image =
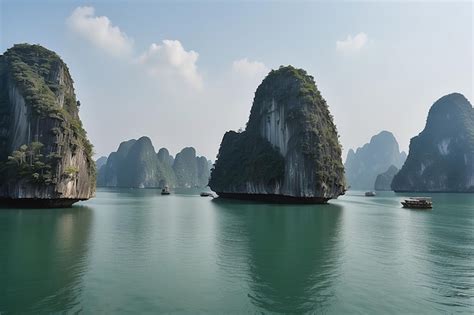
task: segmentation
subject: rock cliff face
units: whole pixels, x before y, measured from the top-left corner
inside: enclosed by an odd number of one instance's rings
[[[174,171],[176,175],[178,187],[184,187],[188,188],[193,187],[203,187],[207,186],[209,180],[210,172],[208,161],[204,156],[198,157],[197,158],[195,149],[191,147],[188,147],[181,150],[176,156],[173,166]]]
[[[173,157],[166,148],[162,148],[158,151],[157,156],[159,161],[163,176],[165,178],[164,182],[160,183],[160,187],[167,186],[172,187],[176,187],[177,185],[177,181],[175,173],[173,169],[174,159]],[[207,181],[206,184],[207,186]]]
[[[409,155],[402,168],[394,178],[392,184],[392,189],[399,192],[413,191],[418,192],[474,192],[474,109],[467,99],[459,93],[454,93],[445,96],[436,101],[430,109],[424,130],[417,136],[411,139]]]
[[[157,153],[159,161],[165,165],[172,167],[174,163],[174,159],[173,157],[166,148],[161,148]]]
[[[19,44],[9,49],[0,58],[0,197],[2,201],[20,205],[40,207],[45,206],[69,206],[76,201],[89,199],[95,195],[95,164],[92,158],[92,146],[87,138],[78,114],[79,103],[76,99],[73,86],[73,82],[66,65],[57,54],[38,45]]]
[[[246,130],[241,133],[230,131],[224,135],[215,166],[212,171],[209,186],[222,197],[276,201],[320,203],[339,196],[345,192],[344,170],[341,159],[341,150],[336,129],[326,103],[318,90],[312,77],[303,70],[287,66],[270,72],[257,89]]]
[[[203,187],[207,186],[209,181],[210,175],[210,169],[211,169],[209,161],[203,156],[199,157],[196,157],[197,177],[197,186],[199,187]]]
[[[153,188],[162,188],[166,186],[174,188],[205,187],[208,182],[210,170],[206,157],[196,157],[196,152],[194,148],[186,148],[176,155],[176,160],[171,156],[166,148],[161,148],[156,154],[151,140],[147,137],[142,137],[136,141],[134,139],[121,143],[117,151],[110,154],[105,165],[100,168],[97,182],[97,186],[112,187]]]
[[[392,165],[400,169],[406,159],[406,152],[400,152],[398,143],[392,133],[387,131],[383,131],[371,138],[370,142],[359,148],[355,152],[351,149],[349,150],[346,161],[345,166],[346,179],[351,188],[357,190],[370,190],[374,189],[374,184],[377,176],[385,171]]]
[[[400,170],[392,164],[387,171],[377,176],[374,187],[376,191],[391,191],[391,184],[394,177],[398,172]]]
[[[117,151],[110,154],[107,160],[107,163],[99,169],[98,179],[97,184],[98,186],[113,187],[121,186],[123,178],[121,172],[120,172],[122,165],[126,159],[126,158],[131,147],[138,140],[133,139],[121,143]]]

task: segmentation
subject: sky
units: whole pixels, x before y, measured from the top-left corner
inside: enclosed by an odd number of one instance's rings
[[[174,155],[185,146],[194,146],[199,154],[214,161],[225,131],[244,128],[249,116],[255,90],[267,73],[281,65],[291,65],[304,69],[313,76],[334,117],[345,156],[350,148],[360,147],[382,130],[392,131],[403,150],[408,151],[410,139],[423,130],[430,106],[442,96],[454,92],[462,93],[473,103],[474,2],[355,2],[191,1],[168,2],[152,1],[44,1],[0,0],[0,48],[2,52],[17,43],[40,44],[58,53],[67,64],[74,80],[77,98],[81,101],[80,116],[98,157],[116,150],[120,142],[145,135],[151,138],[156,150],[165,146]]]

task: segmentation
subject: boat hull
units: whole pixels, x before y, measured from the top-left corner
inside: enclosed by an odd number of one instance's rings
[[[432,209],[432,205],[430,204],[413,204],[405,202],[401,202],[401,203],[404,208],[419,209]]]

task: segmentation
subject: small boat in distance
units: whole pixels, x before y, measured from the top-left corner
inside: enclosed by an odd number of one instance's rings
[[[161,191],[161,195],[170,195],[170,191],[168,186],[165,186]]]
[[[373,191],[367,191],[369,192],[365,192],[365,196],[367,197],[371,197],[376,196],[376,193]]]
[[[432,199],[429,197],[411,197],[401,202],[404,208],[423,209],[432,209]]]
[[[212,192],[201,192],[200,195],[202,197],[212,197],[214,196]]]

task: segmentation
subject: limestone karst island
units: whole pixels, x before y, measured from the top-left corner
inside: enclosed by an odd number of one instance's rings
[[[0,314],[474,314],[474,151],[473,2],[443,2],[205,1],[90,1],[0,0]]]
[[[303,70],[288,66],[272,70],[257,88],[246,130],[240,133],[230,131],[224,135],[215,165],[208,185],[221,197],[270,201],[300,203],[324,203],[345,193],[344,169],[341,158],[341,149],[336,128],[329,112],[328,106],[315,85],[314,79]]]
[[[17,44],[0,56],[0,129],[1,144],[0,151],[1,171],[0,198],[2,202],[20,206],[56,207],[69,206],[80,200],[87,200],[95,195],[96,175],[95,164],[92,157],[92,146],[88,139],[79,116],[80,101],[76,100],[72,78],[66,65],[57,54],[39,45]]]

